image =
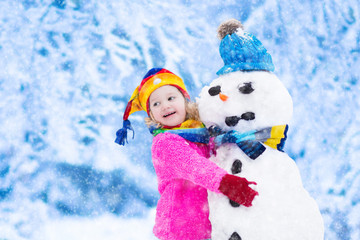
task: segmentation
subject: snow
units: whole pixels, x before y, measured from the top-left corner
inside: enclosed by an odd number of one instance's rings
[[[0,239],[41,239],[45,234],[43,226],[60,236],[66,233],[79,237],[77,230],[98,228],[94,238],[84,232],[88,239],[99,239],[137,223],[147,231],[132,233],[128,230],[122,239],[152,239],[153,213],[158,197],[156,179],[150,156],[151,137],[143,122],[144,114],[139,113],[131,120],[136,132],[128,147],[122,148],[114,144],[115,132],[121,126],[122,114],[130,95],[148,69],[152,67],[165,67],[184,78],[191,96],[198,96],[202,88],[216,78],[215,72],[223,66],[218,50],[219,41],[216,36],[216,29],[221,22],[229,18],[241,19],[246,30],[252,33],[266,46],[275,64],[275,73],[292,95],[294,109],[285,150],[298,166],[306,190],[316,199],[325,222],[325,239],[359,239],[359,197],[359,95],[360,91],[359,78],[359,1],[277,1],[265,0],[236,2],[232,0],[211,2],[174,0],[167,2],[157,0],[147,3],[143,1],[3,0],[0,4],[0,98]]]
[[[152,236],[152,225],[154,224],[155,214],[155,209],[150,209],[148,214],[143,218],[120,218],[113,215],[105,214],[101,216],[92,218],[81,218],[75,217],[51,220],[44,225],[44,234],[42,239],[51,240],[61,240],[65,239],[74,240],[101,239],[118,240],[147,239],[157,239]]]

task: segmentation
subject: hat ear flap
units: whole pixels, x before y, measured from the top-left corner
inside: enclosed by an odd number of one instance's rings
[[[123,128],[119,129],[116,133],[116,137],[117,136],[114,142],[124,146],[126,141],[127,144],[128,143],[127,138],[127,130],[131,130],[133,133],[133,139],[134,137],[134,131],[129,120],[124,120],[123,124]]]
[[[115,143],[117,143],[124,146],[126,142],[127,143],[128,143],[127,138],[127,130],[131,130],[133,133],[133,139],[135,133],[130,121],[128,119],[129,115],[130,115],[135,112],[143,110],[140,104],[138,97],[139,93],[138,92],[139,87],[137,87],[133,93],[126,107],[123,117],[123,127],[116,132],[116,136]]]

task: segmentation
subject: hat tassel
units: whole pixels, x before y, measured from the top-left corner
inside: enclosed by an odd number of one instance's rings
[[[127,144],[128,143],[127,138],[127,130],[129,130],[133,131],[133,139],[134,137],[134,131],[129,120],[124,120],[123,123],[123,128],[119,129],[116,133],[116,137],[117,136],[114,142],[124,146],[126,141]]]

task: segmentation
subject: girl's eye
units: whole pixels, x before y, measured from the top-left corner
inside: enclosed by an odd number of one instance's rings
[[[153,102],[153,107],[156,107],[160,105],[160,103],[159,102],[155,102],[154,104]]]
[[[170,101],[175,99],[175,97],[171,96],[173,97],[169,97],[168,100]]]
[[[244,94],[249,94],[253,92],[254,90],[253,86],[252,88],[252,83],[250,82],[246,83],[245,83],[241,86],[239,86],[239,91]]]
[[[221,86],[218,85],[218,86],[211,87],[208,91],[208,93],[211,95],[209,96],[214,96],[218,95],[221,91]]]

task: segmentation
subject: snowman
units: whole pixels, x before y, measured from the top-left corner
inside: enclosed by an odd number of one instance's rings
[[[286,139],[286,135],[292,112],[292,99],[288,92],[278,78],[273,74],[274,68],[271,57],[260,41],[253,35],[244,31],[243,27],[239,21],[232,19],[221,24],[218,29],[218,35],[221,40],[220,53],[225,65],[216,73],[219,77],[203,88],[197,100],[201,119],[214,137],[213,141],[216,147],[216,155],[209,158],[229,173],[245,178],[256,183],[250,186],[258,192],[251,207],[246,207],[233,202],[223,195],[211,192],[208,193],[210,213],[209,217],[212,225],[212,240],[316,240],[322,240],[324,236],[323,221],[318,206],[314,200],[303,187],[299,171],[294,161],[282,150]]]

